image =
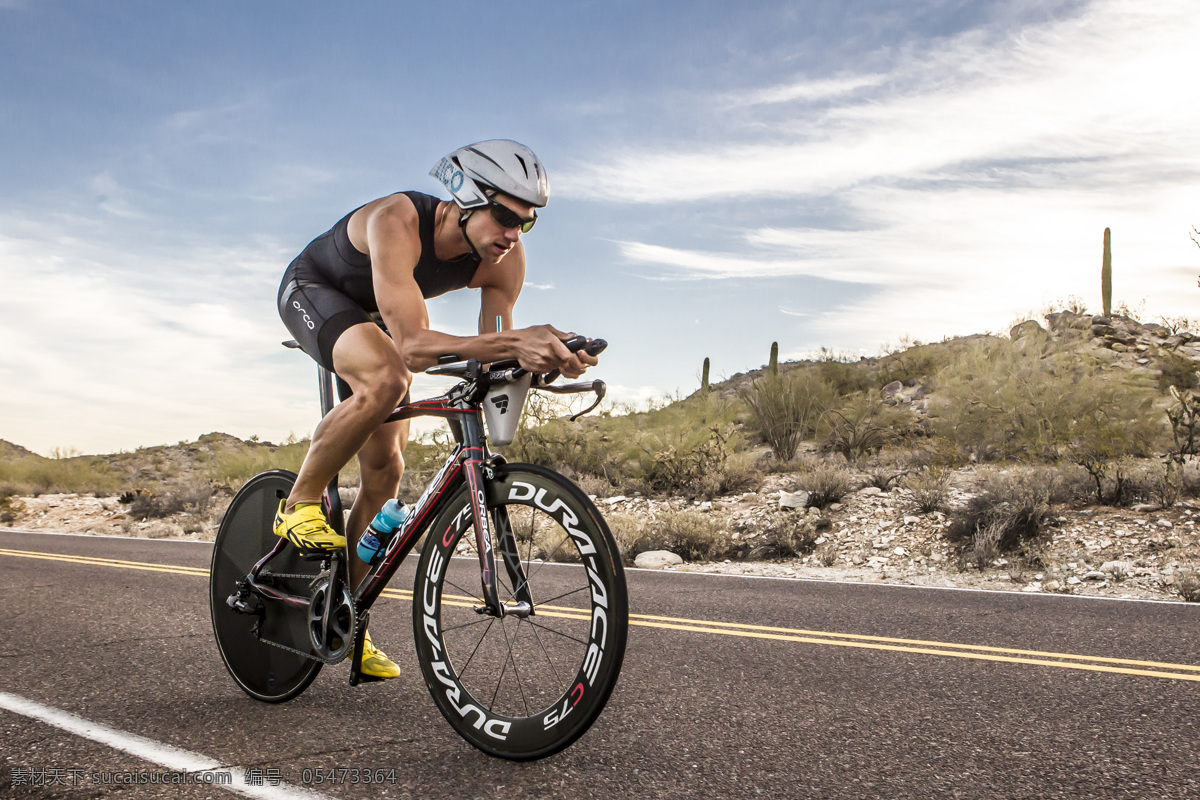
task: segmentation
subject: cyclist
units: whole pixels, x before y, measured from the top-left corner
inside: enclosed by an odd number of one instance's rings
[[[329,481],[357,452],[362,484],[346,525],[353,536],[361,532],[388,499],[396,496],[404,466],[403,452],[409,433],[409,420],[382,424],[398,404],[407,401],[412,374],[433,366],[443,353],[487,362],[512,358],[534,373],[559,369],[566,377],[577,377],[598,360],[582,352],[572,354],[562,343],[573,335],[547,325],[512,330],[512,310],[523,286],[526,264],[521,235],[530,231],[550,194],[545,168],[530,149],[512,140],[487,140],[460,148],[440,160],[430,172],[451,194],[453,202],[415,191],[397,193],[374,200],[351,212],[306,247],[286,270],[277,296],[281,318],[304,351],[336,375],[340,402],[318,425],[294,486],[275,517],[275,533],[304,549],[326,551],[346,547],[346,540],[332,529],[321,511],[320,498]],[[482,290],[477,336],[455,336],[430,329],[425,300],[463,287]],[[366,636],[362,673],[380,679],[398,676],[398,668]],[[355,555],[352,541],[347,553],[352,587],[357,585],[370,567]],[[368,313],[378,311],[389,333],[373,323]]]

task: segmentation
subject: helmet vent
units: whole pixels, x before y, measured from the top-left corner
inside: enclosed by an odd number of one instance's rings
[[[514,154],[517,159],[520,163],[525,173],[526,177],[528,177],[529,173],[528,167],[524,159],[518,154]]]

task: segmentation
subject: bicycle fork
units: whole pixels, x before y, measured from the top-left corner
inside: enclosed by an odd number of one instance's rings
[[[482,454],[482,448],[471,448],[463,465],[470,500],[481,573],[481,587],[485,605],[475,607],[477,613],[502,617],[512,615],[526,618],[535,612],[527,580],[519,556],[510,521],[503,504],[488,514],[486,483],[494,473],[493,463],[485,463],[471,455]],[[491,534],[493,521],[497,545],[514,593],[512,598],[501,599]]]

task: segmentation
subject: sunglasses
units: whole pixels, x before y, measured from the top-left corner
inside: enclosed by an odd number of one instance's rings
[[[535,225],[537,218],[536,209],[531,218],[523,218],[506,206],[499,203],[493,198],[489,198],[489,210],[492,217],[500,226],[506,229],[519,228],[522,233],[528,233]]]

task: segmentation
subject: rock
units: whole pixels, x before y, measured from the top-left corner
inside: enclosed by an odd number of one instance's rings
[[[935,552],[930,555],[930,561],[936,563],[940,563],[945,561],[945,556],[941,553]]]
[[[1105,573],[1101,571],[1093,570],[1086,573],[1083,577],[1083,581],[1105,581],[1107,577]]]
[[[637,568],[648,569],[662,569],[666,567],[678,565],[683,563],[683,559],[678,555],[672,552],[659,550],[643,552],[636,557],[634,563]]]
[[[804,509],[807,505],[810,497],[810,493],[804,491],[793,493],[786,492],[781,490],[779,494],[779,506],[783,508]]]
[[[1167,529],[1171,529],[1175,526],[1168,520],[1164,519],[1160,519],[1156,521],[1156,525],[1161,528]]]
[[[908,554],[904,547],[896,547],[893,552],[895,556],[905,556]]]
[[[601,501],[611,506],[619,502],[629,499],[625,496],[621,495],[607,498],[603,498]]]
[[[1162,507],[1157,504],[1149,503],[1144,503],[1135,505],[1132,507],[1132,511],[1142,513],[1147,513],[1157,511]]]
[[[880,495],[883,491],[879,488],[874,486],[868,486],[859,490],[858,494],[862,496],[871,496]]]
[[[1167,338],[1170,334],[1170,330],[1165,326],[1155,323],[1143,323],[1142,329],[1160,338]]]
[[[1111,326],[1112,322],[1110,318],[1100,315],[1094,315],[1091,319],[1091,323],[1093,326],[1100,325]]]
[[[832,512],[836,512],[842,510],[844,506],[840,503],[833,503],[827,507],[827,511]]]
[[[1078,578],[1073,576],[1067,577],[1066,583],[1069,585],[1078,585],[1083,582]]]
[[[1062,585],[1057,581],[1053,580],[1046,583],[1044,587],[1046,591],[1056,592],[1062,590]]]
[[[698,510],[704,512],[711,511],[713,508],[713,503],[710,501],[704,501],[699,505]]]
[[[1010,338],[1014,340],[1027,336],[1039,333],[1044,333],[1044,330],[1038,322],[1034,320],[1027,320],[1014,326],[1010,330]]]
[[[920,521],[919,517],[913,516],[903,516],[903,524],[907,525],[918,524]]]
[[[1041,584],[1036,582],[1034,582],[1027,585],[1020,590],[1026,593],[1041,592],[1043,588]]]
[[[882,389],[883,396],[890,397],[899,394],[903,389],[903,385],[901,381],[895,380],[886,385]]]
[[[1100,566],[1100,573],[1110,573],[1116,575],[1128,575],[1134,566],[1129,561],[1114,560],[1105,562]]]

